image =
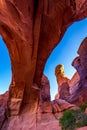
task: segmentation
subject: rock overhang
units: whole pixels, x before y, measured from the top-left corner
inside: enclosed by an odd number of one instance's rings
[[[75,21],[77,21],[87,17],[87,11],[86,7],[87,3],[86,0],[82,1],[83,0],[68,0],[62,1],[64,0],[57,1],[53,1],[41,0],[43,1],[38,0],[36,5],[34,0],[17,1],[7,0],[3,0],[5,1],[0,0],[0,33],[2,36],[8,48],[10,54],[12,67],[12,82],[15,81],[15,85],[14,87],[10,86],[10,97],[9,95],[10,102],[13,101],[12,98],[18,99],[22,90],[20,105],[22,102],[26,103],[30,103],[31,105],[31,100],[37,107],[36,102],[38,101],[39,93],[36,89],[32,88],[32,84],[35,83],[40,88],[41,79],[43,72],[44,67],[47,59],[53,50],[62,38],[67,28]],[[31,107],[32,109],[32,104]]]

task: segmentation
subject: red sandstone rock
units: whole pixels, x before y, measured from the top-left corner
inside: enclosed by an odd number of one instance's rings
[[[87,101],[87,94],[86,96],[87,88],[87,61],[86,63],[87,59],[87,38],[85,38],[81,44],[78,51],[79,57],[75,58],[75,59],[72,64],[76,69],[77,70],[80,77],[79,84],[77,81],[78,86],[78,88],[76,84],[76,91],[74,91],[74,92],[69,100],[71,102],[77,104],[82,104]]]
[[[56,94],[54,99],[59,99],[59,93]]]
[[[51,100],[50,95],[50,86],[49,81],[45,75],[42,76],[41,84],[40,97],[39,105],[38,108],[39,106],[38,111],[40,113],[51,113],[52,111],[51,105],[51,101],[50,98]]]
[[[61,63],[60,65],[57,65],[55,71],[55,73],[58,85],[58,90],[60,90],[61,85],[64,83],[68,82],[69,80],[65,75],[64,71],[64,67]]]
[[[69,88],[69,86],[68,82],[69,84],[69,80],[65,75],[64,70],[64,66],[62,65],[58,65],[55,70],[55,73],[58,85],[58,93],[55,98],[57,99],[60,98],[60,99],[67,100],[68,99],[70,95]]]
[[[0,95],[0,130],[4,122],[6,117],[4,116],[6,116],[6,112],[5,111],[7,110],[5,110],[7,107],[8,93],[7,91],[5,94]]]
[[[87,17],[87,1],[85,0],[55,0],[51,1],[45,0],[37,0],[39,1],[31,0],[0,0],[0,33],[2,36],[8,48],[11,59],[12,69],[12,80],[13,86],[10,87],[8,108],[10,109],[10,113],[11,117],[7,120],[3,126],[2,130],[20,130],[20,129],[24,130],[26,129],[35,130],[37,125],[36,115],[38,107],[38,103],[40,94],[40,89],[41,79],[43,72],[44,67],[47,60],[52,51],[56,46],[62,38],[67,28],[75,21],[80,20],[86,17]],[[45,126],[42,122],[41,127],[38,127],[39,130],[43,129],[54,130],[58,129],[58,123],[59,122],[54,119],[49,123],[49,119],[50,118],[45,115],[44,119],[48,120],[48,123],[45,122]],[[26,113],[25,114],[12,117],[13,116],[11,115],[16,115],[20,112],[25,110],[27,105],[28,105],[28,109]]]
[[[69,80],[65,77],[64,73],[63,68],[62,66],[58,66],[56,69],[56,73],[57,81],[59,85],[59,98],[64,99],[71,103],[75,104],[80,105],[86,102],[87,98],[86,92],[87,90],[87,65],[86,60],[87,62],[87,38],[85,38],[81,44],[78,50],[78,52],[79,56],[74,59],[72,63],[72,67],[73,65],[77,71],[77,73],[75,73],[71,80]]]
[[[0,106],[5,107],[6,106],[9,94],[8,91],[4,93],[5,94],[0,95]]]
[[[69,99],[70,95],[69,84],[66,82],[62,84],[61,87],[60,91],[59,92],[59,98],[67,101]]]
[[[80,76],[81,76],[81,72],[82,70],[80,61],[80,57],[79,56],[77,57],[73,60],[72,65],[77,71]]]
[[[83,127],[76,129],[77,130],[87,130],[87,126]]]
[[[8,48],[10,54],[12,67],[12,72],[14,79],[15,83],[15,87],[10,91],[10,98],[14,98],[13,93],[12,91],[17,91],[19,86],[23,81],[24,85],[20,87],[24,90],[21,91],[25,94],[21,97],[23,99],[23,103],[28,103],[31,105],[30,108],[34,107],[37,108],[38,102],[39,92],[36,91],[38,90],[32,89],[33,82],[34,83],[39,85],[36,86],[40,87],[41,78],[42,76],[44,67],[47,59],[53,50],[59,42],[63,36],[64,33],[71,23],[80,19],[86,18],[87,14],[87,10],[86,5],[87,7],[87,1],[85,0],[75,0],[77,1],[65,0],[56,1],[40,0],[37,1],[33,0],[21,0],[23,1],[17,0],[3,0],[5,1],[0,0],[0,33],[2,36]],[[21,106],[21,102],[20,101],[19,106],[20,107]],[[14,110],[10,108],[12,112]],[[17,97],[18,95],[20,93],[17,93]],[[30,103],[33,102],[33,104]],[[18,111],[19,113],[19,108]],[[33,108],[32,111],[33,113]]]
[[[78,109],[78,107],[76,105],[68,103],[67,101],[61,99],[57,99],[53,101],[52,102],[52,109],[53,113],[63,112],[64,110],[73,109]]]
[[[86,85],[85,82],[87,83],[86,78],[87,78],[87,61],[86,63],[87,59],[87,37],[86,37],[81,44],[79,48],[78,52],[80,59],[81,69],[82,67],[81,72],[80,79],[83,80],[85,80],[83,85],[85,87],[87,87],[87,84]]]
[[[47,130],[61,130],[61,126],[60,126],[58,118],[57,120],[56,117],[51,114],[46,114],[46,113],[42,115],[42,120],[37,123],[37,130],[44,130],[42,129]],[[49,118],[48,119],[48,117],[49,117]]]
[[[76,91],[78,88],[79,83],[80,79],[80,77],[78,73],[76,72],[73,76],[69,82],[69,84],[70,90],[69,90],[71,95],[73,95]]]
[[[9,118],[7,122],[5,122],[5,124],[3,126],[2,130],[21,130],[19,129],[26,130],[44,130],[42,129],[47,130],[61,130],[61,126],[59,125],[59,121],[56,119],[54,115],[46,113],[42,115],[41,120],[38,121],[37,118],[36,114],[30,115],[30,113],[26,112],[24,113],[20,115],[22,116],[14,116]]]

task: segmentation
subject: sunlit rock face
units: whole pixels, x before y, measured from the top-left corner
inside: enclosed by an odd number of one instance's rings
[[[27,129],[34,130],[42,130],[40,129],[49,130],[57,130],[59,127],[58,122],[55,118],[53,114],[47,114],[49,113],[42,114],[42,117],[39,123],[37,123],[37,113],[40,100],[41,92],[43,90],[44,90],[45,93],[45,89],[43,89],[41,91],[41,87],[43,88],[41,84],[42,74],[43,76],[43,70],[47,59],[52,51],[56,46],[62,38],[67,28],[75,21],[77,21],[87,17],[87,1],[85,0],[37,0],[39,1],[33,0],[0,0],[0,34],[2,35],[3,39],[5,42],[10,54],[12,67],[12,83],[11,83],[9,92],[8,109],[7,107],[9,118],[4,123],[2,127],[2,130],[18,130],[22,129],[23,130]],[[53,106],[55,106],[52,103],[52,108],[50,108],[50,103],[47,103],[49,107],[46,106],[47,101],[50,102],[49,93],[48,95],[47,92],[45,98],[43,98],[44,93],[41,98],[46,100],[45,104],[43,102],[44,107],[43,112],[44,112],[45,107],[48,109],[45,110],[53,110]],[[47,88],[49,88],[48,81],[46,81]],[[58,102],[55,103],[58,104]],[[47,89],[46,92],[48,91]]]
[[[55,73],[58,85],[58,93],[55,97],[55,99],[59,98],[65,100],[67,100],[68,99],[70,95],[69,88],[69,81],[70,81],[65,75],[64,70],[64,66],[60,64],[60,65],[57,66],[55,70]]]
[[[87,15],[87,7],[86,9],[87,1],[85,0],[75,0],[62,0],[58,1],[54,0],[55,1],[41,0],[36,1],[34,0],[21,0],[23,1],[17,0],[4,0],[0,0],[0,33],[2,36],[8,48],[10,54],[12,67],[12,73],[15,83],[15,85],[12,89],[10,86],[9,106],[10,112],[12,113],[9,115],[15,115],[19,113],[20,109],[21,103],[26,104],[26,103],[30,104],[30,111],[35,112],[37,109],[39,93],[36,89],[32,88],[33,83],[40,87],[41,78],[42,76],[44,67],[47,59],[52,51],[62,38],[65,31],[71,23],[78,20],[86,17]],[[16,102],[16,98],[19,105],[18,106],[18,111],[12,112],[11,111],[15,111],[10,107]],[[18,90],[19,92],[19,86],[21,89],[22,94],[20,98]],[[17,92],[16,96],[14,93],[16,93]]]
[[[60,90],[60,86],[61,86],[63,82],[67,82],[68,80],[68,79],[65,75],[64,71],[64,67],[61,63],[60,65],[56,66],[55,71],[55,75],[57,80],[58,86],[59,84],[59,88]]]

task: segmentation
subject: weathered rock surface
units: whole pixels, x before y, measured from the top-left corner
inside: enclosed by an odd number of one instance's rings
[[[67,28],[75,21],[77,21],[87,17],[87,0],[37,0],[39,1],[33,0],[0,0],[0,35],[2,35],[3,39],[5,42],[10,54],[12,67],[12,83],[10,87],[9,93],[8,108],[8,115],[10,115],[10,117],[5,122],[3,125],[2,130],[21,130],[19,129],[26,130],[36,130],[34,129],[41,130],[41,129],[48,130],[57,130],[59,125],[57,121],[52,113],[50,113],[40,114],[42,115],[41,122],[37,123],[37,112],[39,104],[40,99],[40,95],[43,103],[44,99],[43,94],[41,95],[41,80],[43,72],[44,67],[47,59],[52,51],[56,46],[62,38]],[[49,111],[51,112],[49,99],[49,94],[46,93],[45,99],[45,101],[42,106],[43,106],[43,112]],[[86,88],[86,79],[87,79],[85,70],[86,68],[86,64],[82,66],[82,75],[84,74],[85,75],[81,77],[85,80],[81,80],[81,87],[83,83],[84,84],[84,88]],[[84,54],[81,57],[81,64],[83,64],[85,59]],[[45,93],[46,92],[45,89],[42,89]],[[48,83],[47,81],[47,86],[49,86]],[[79,55],[81,54],[79,50]],[[45,107],[46,107],[46,111],[45,111]]]
[[[79,108],[77,107],[76,106],[76,105],[68,103],[67,101],[61,99],[57,99],[53,101],[52,102],[52,109],[53,113],[57,113],[62,112],[69,109],[74,109],[74,110]]]
[[[69,82],[69,88],[70,86],[69,90],[71,95],[72,95],[77,91],[80,79],[80,77],[77,71],[73,76]]]
[[[0,130],[5,120],[6,116],[6,110],[8,97],[8,92],[7,92],[4,94],[0,95]]]
[[[15,116],[10,117],[9,120],[7,120],[4,124],[2,128],[2,130],[21,130],[19,129],[26,130],[44,130],[42,129],[47,130],[61,130],[61,128],[58,121],[52,113],[51,114],[47,113],[43,113],[39,119],[37,118],[37,114],[33,114],[29,115],[31,114],[27,111],[30,111],[27,109],[30,109],[26,107],[26,111],[24,111],[21,115]]]
[[[58,95],[55,96],[56,100],[58,96],[59,99],[67,100],[68,99],[70,95],[69,86],[69,81],[70,81],[65,75],[64,70],[64,66],[62,65],[58,65],[55,70],[55,73],[58,85]]]
[[[81,70],[81,68],[80,57],[79,56],[77,57],[73,60],[72,65],[77,71],[80,77],[81,75],[82,68]]]
[[[74,75],[70,81],[69,79],[65,77],[64,71],[64,67],[62,65],[58,65],[56,68],[56,71],[55,72],[58,84],[58,89],[59,87],[58,93],[55,98],[57,99],[58,98],[66,100],[71,103],[75,104],[80,105],[86,102],[87,100],[87,94],[86,96],[87,90],[87,38],[85,38],[81,44],[78,50],[78,52],[79,56],[74,59],[72,63],[72,67],[73,65],[74,67],[77,71]]]
[[[2,35],[3,39],[5,42],[10,54],[12,67],[12,76],[15,82],[15,85],[12,89],[10,86],[9,106],[8,104],[10,111],[10,115],[18,114],[20,110],[21,103],[26,104],[26,103],[30,104],[30,110],[32,113],[36,111],[37,110],[38,100],[40,94],[37,90],[37,89],[32,88],[33,84],[37,84],[38,87],[40,87],[41,78],[43,73],[44,66],[46,62],[47,59],[52,51],[56,46],[58,44],[67,28],[75,21],[80,20],[86,17],[87,15],[87,1],[85,0],[53,0],[55,1],[49,0],[51,1],[45,0],[37,0],[39,1],[33,0],[4,0],[0,0],[0,34]],[[19,86],[21,89],[22,94],[18,105],[18,111],[13,108],[11,108],[16,100],[14,102],[14,94],[18,101],[19,99],[20,91]],[[11,112],[14,111],[16,112]]]
[[[87,37],[86,37],[81,44],[78,51],[79,57],[80,58],[81,70],[80,78],[83,83],[83,86],[86,87],[87,87]],[[86,84],[85,85],[85,83],[86,83]]]
[[[62,115],[62,112],[69,109],[78,109],[78,107],[76,105],[68,103],[67,101],[61,99],[53,100],[55,101],[50,101],[50,88],[49,81],[45,75],[43,75],[42,78],[41,82],[40,95],[40,99],[39,97],[37,112],[33,113],[33,114],[29,112],[30,105],[28,104],[23,104],[23,109],[19,115],[16,116],[12,116],[8,117],[10,116],[6,117],[8,118],[6,121],[4,117],[4,119],[5,121],[3,125],[1,130],[21,130],[19,129],[26,130],[24,129],[29,130],[43,130],[41,129],[48,130],[61,130],[61,127],[59,123],[59,119]],[[17,108],[17,104],[15,102],[14,106],[15,104],[15,109]],[[33,87],[37,87],[35,88],[38,89],[38,87],[34,85]]]
[[[80,77],[80,78],[78,81],[76,78],[78,86],[77,85],[73,88],[75,88],[74,91],[76,88],[76,92],[75,90],[71,97],[70,102],[77,104],[82,104],[87,101],[87,94],[86,96],[87,90],[87,38],[85,38],[81,44],[78,50],[79,57],[78,55],[77,59],[76,57],[72,64],[76,69]]]
[[[51,103],[50,90],[50,86],[49,81],[45,75],[42,76],[41,85],[40,96],[39,105],[38,112],[41,113],[51,113],[52,111]]]
[[[61,63],[60,65],[56,66],[55,73],[58,85],[58,90],[60,90],[61,85],[64,83],[68,82],[69,80],[65,75],[64,71],[64,67]]]
[[[83,127],[76,129],[77,130],[87,130],[87,126]]]
[[[61,130],[61,127],[59,123],[59,119],[62,115],[62,113],[64,110],[71,109],[77,109],[77,107],[76,106],[66,102],[67,101],[62,100],[58,99],[60,100],[54,101],[52,103],[52,112],[47,111],[43,113],[43,110],[42,112],[40,111],[34,114],[29,113],[29,105],[24,106],[24,108],[22,112],[23,113],[19,113],[21,114],[17,116],[12,116],[8,118],[3,125],[2,129],[0,130],[21,130],[19,129],[26,130],[24,129],[29,130],[43,130],[41,129],[48,130]],[[46,105],[45,106],[46,108]]]

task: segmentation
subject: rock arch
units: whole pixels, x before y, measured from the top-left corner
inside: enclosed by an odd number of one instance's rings
[[[13,73],[12,83],[10,87],[9,98],[8,106],[11,115],[14,115],[19,113],[21,105],[21,103],[29,103],[30,105],[30,111],[35,112],[37,109],[39,95],[40,85],[42,75],[45,63],[47,59],[52,51],[62,38],[65,31],[73,22],[84,18],[87,16],[87,1],[85,0],[62,0],[58,1],[38,0],[36,3],[35,0],[25,0],[19,1],[15,0],[0,0],[0,33],[2,36],[8,48],[10,54],[12,67],[12,75]],[[15,111],[15,106],[16,102],[18,104],[17,108]]]

